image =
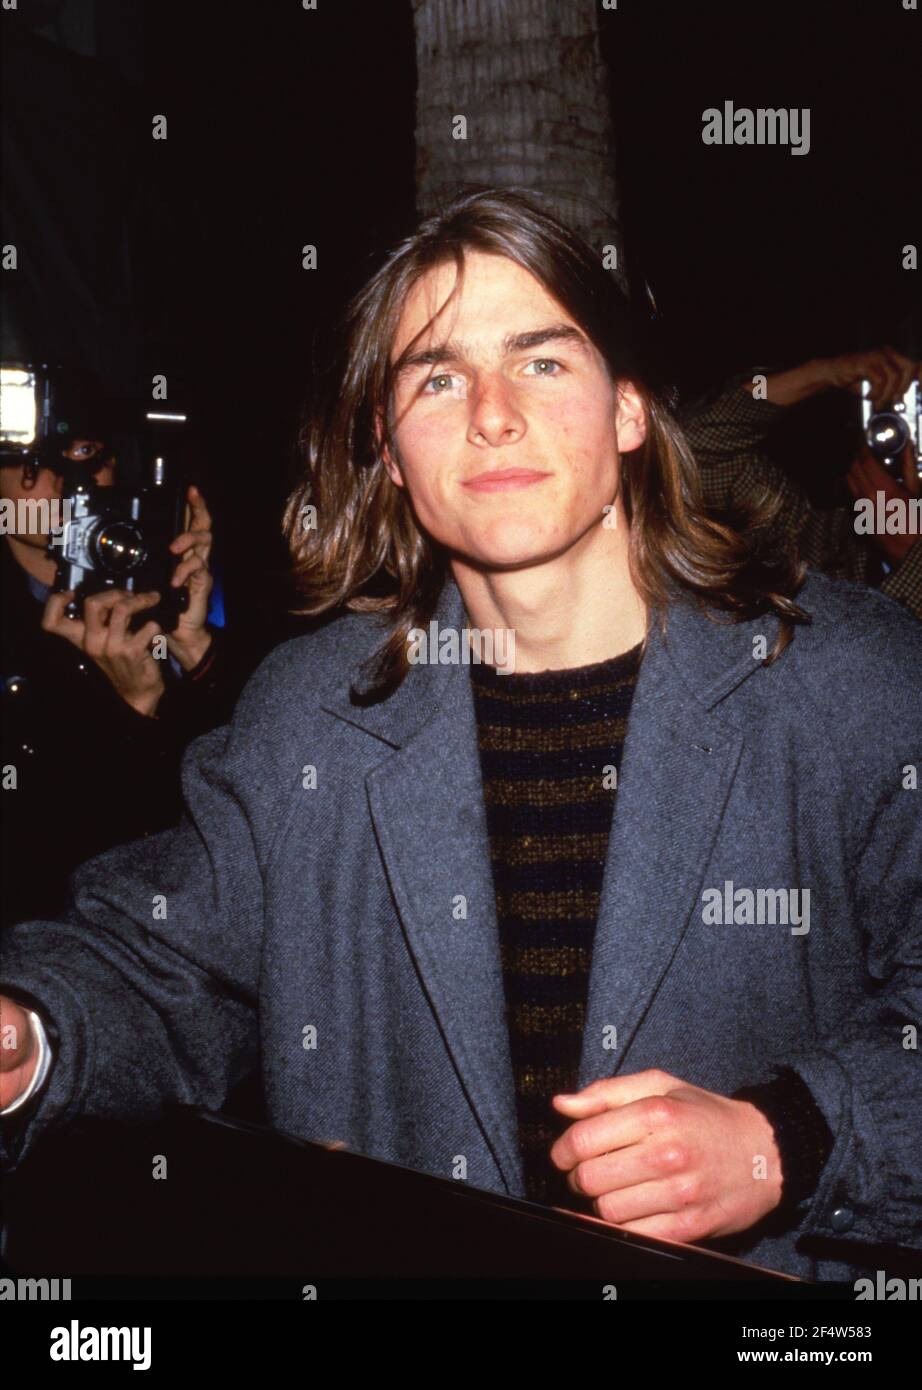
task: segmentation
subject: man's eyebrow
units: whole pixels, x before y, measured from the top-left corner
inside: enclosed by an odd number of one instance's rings
[[[538,347],[550,342],[561,342],[588,352],[589,344],[585,335],[574,326],[560,323],[520,333],[505,335],[502,346],[504,356]],[[449,340],[409,354],[397,366],[398,376],[416,367],[436,365],[440,363],[464,361],[470,352],[466,344],[457,340]]]

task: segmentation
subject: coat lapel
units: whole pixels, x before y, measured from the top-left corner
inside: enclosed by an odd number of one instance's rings
[[[467,1093],[509,1191],[521,1191],[522,1174],[491,865],[472,692],[465,666],[415,666],[392,699],[366,710],[335,710],[352,723],[402,746],[366,776],[366,785],[375,831],[401,921],[422,980]],[[460,593],[451,582],[444,589],[435,617],[441,629],[465,626]]]
[[[684,605],[672,605],[666,639],[652,626],[629,717],[593,948],[579,1078],[580,1087],[617,1072],[698,905],[701,885],[744,744],[743,734],[712,708],[720,698],[757,668],[745,628],[723,629]],[[664,1056],[661,1066],[668,1071],[670,1058]],[[612,1048],[611,1027],[617,1030]]]

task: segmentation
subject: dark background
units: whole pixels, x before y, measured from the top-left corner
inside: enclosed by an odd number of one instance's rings
[[[20,270],[4,277],[4,350],[88,363],[118,392],[146,391],[154,371],[168,375],[170,403],[191,412],[193,453],[217,522],[231,623],[260,629],[280,606],[284,553],[277,538],[279,509],[293,475],[297,416],[334,315],[390,245],[413,228],[415,58],[410,0],[320,0],[316,13],[291,0],[258,5],[130,0],[22,0],[20,13],[4,12],[4,240],[20,247]],[[910,327],[918,274],[901,269],[901,247],[920,242],[918,132],[920,17],[895,0],[761,5],[620,0],[617,11],[599,10],[603,55],[609,71],[627,262],[636,283],[646,278],[656,295],[663,371],[689,394],[750,363],[785,363],[888,341],[919,355]],[[738,106],[811,108],[810,154],[794,157],[786,147],[704,147],[700,113],[727,100]],[[168,140],[151,140],[153,115],[168,116]],[[318,247],[318,270],[301,269],[301,247]]]

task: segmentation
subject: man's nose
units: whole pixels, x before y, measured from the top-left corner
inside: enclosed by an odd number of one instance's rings
[[[478,380],[472,389],[470,417],[470,433],[482,437],[494,445],[513,442],[525,433],[525,421],[514,395],[513,388],[503,374],[495,372]]]

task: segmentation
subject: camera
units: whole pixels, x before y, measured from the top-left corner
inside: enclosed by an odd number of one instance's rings
[[[174,630],[189,601],[185,587],[172,588],[170,582],[178,559],[168,550],[171,542],[185,527],[185,488],[175,458],[181,429],[187,418],[183,413],[151,410],[146,413],[139,433],[142,479],[138,485],[98,486],[93,479],[102,458],[112,453],[107,445],[96,458],[73,458],[66,455],[76,439],[101,439],[105,409],[94,411],[75,374],[43,364],[3,365],[0,380],[0,454],[4,463],[17,462],[34,474],[40,466],[54,470],[61,477],[60,524],[52,528],[48,550],[57,562],[55,592],[75,590],[66,614],[77,619],[86,596],[116,587],[130,593],[157,590],[162,595],[157,605],[133,616],[132,631],[154,620],[165,634]]]
[[[56,554],[58,569],[55,591],[75,590],[69,609],[79,617],[84,597],[113,587],[132,593],[158,589],[161,597],[157,604],[133,616],[132,631],[154,619],[164,632],[172,632],[189,601],[186,589],[169,587],[176,560],[167,547],[183,527],[183,492],[168,483],[165,457],[159,454],[152,459],[149,483],[136,488],[116,486],[100,487],[86,480],[86,464],[76,464],[73,473],[64,469],[63,503],[65,518],[60,534],[53,537],[49,549]]]
[[[911,445],[917,477],[922,478],[922,391],[917,380],[911,382],[903,397],[891,403],[886,409],[875,411],[871,399],[871,384],[866,380],[861,382],[862,423],[865,439],[871,452],[896,479],[903,480],[903,453],[907,444]]]

